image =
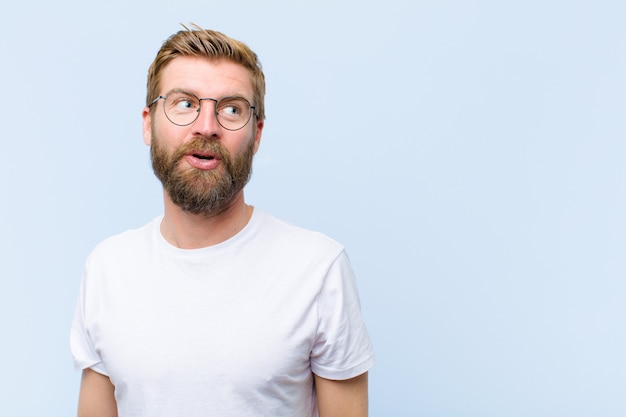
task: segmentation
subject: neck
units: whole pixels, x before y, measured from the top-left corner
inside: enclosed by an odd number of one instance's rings
[[[232,237],[244,228],[250,219],[254,208],[246,204],[242,190],[226,209],[214,215],[198,214],[192,214],[182,210],[172,202],[166,192],[164,192],[164,217],[160,227],[163,237],[172,245],[182,249],[196,249],[216,245]]]

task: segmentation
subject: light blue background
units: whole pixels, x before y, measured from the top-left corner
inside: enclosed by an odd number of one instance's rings
[[[363,309],[379,360],[370,375],[370,411],[372,416],[626,416],[626,328],[626,219],[626,124],[626,8],[623,2],[540,1],[520,2],[478,1],[215,2],[211,1],[74,1],[14,2],[0,14],[1,97],[0,102],[1,259],[0,266],[0,415],[13,417],[74,416],[80,374],[73,371],[68,346],[69,328],[84,258],[95,244],[111,234],[143,224],[161,212],[161,190],[151,171],[140,127],[147,69],[162,41],[188,21],[219,30],[248,43],[260,56],[266,73],[268,118],[253,178],[247,192],[248,202],[292,222],[327,233],[347,246],[359,281]]]

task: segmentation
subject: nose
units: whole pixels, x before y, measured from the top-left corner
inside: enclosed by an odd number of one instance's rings
[[[222,132],[222,128],[218,122],[215,110],[216,101],[213,99],[201,99],[201,103],[198,116],[192,125],[194,135],[209,137],[219,137]]]

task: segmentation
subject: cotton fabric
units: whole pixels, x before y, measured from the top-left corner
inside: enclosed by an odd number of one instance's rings
[[[109,377],[113,383],[120,417],[223,416],[317,417],[313,373],[328,379],[347,379],[365,373],[374,363],[374,354],[361,314],[355,278],[344,247],[324,235],[293,226],[255,208],[249,224],[234,237],[215,246],[185,251],[170,245],[160,234],[161,216],[140,229],[131,230],[110,238],[98,245],[87,259],[71,333],[71,348],[76,369],[90,368]]]

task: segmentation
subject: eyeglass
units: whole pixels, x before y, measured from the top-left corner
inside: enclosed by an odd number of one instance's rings
[[[241,129],[247,125],[255,108],[249,101],[242,97],[235,96],[218,99],[208,98],[199,98],[193,94],[186,92],[181,92],[177,91],[164,96],[159,96],[150,103],[148,107],[154,105],[158,100],[163,99],[164,103],[163,109],[166,116],[171,123],[180,126],[187,126],[193,123],[199,116],[201,109],[201,101],[206,100],[215,102],[215,114],[218,122],[225,130],[235,131]]]

